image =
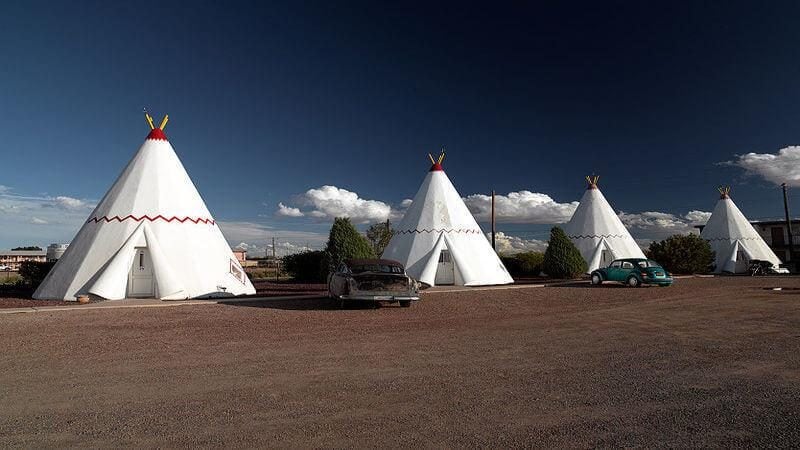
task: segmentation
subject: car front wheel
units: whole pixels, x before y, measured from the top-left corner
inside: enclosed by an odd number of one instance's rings
[[[595,273],[591,275],[591,284],[596,286],[602,284],[602,277],[597,273]]]
[[[631,287],[639,287],[641,283],[639,279],[635,276],[630,276],[627,280],[627,285]]]

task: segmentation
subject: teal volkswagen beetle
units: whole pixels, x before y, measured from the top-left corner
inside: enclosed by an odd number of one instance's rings
[[[608,267],[595,270],[591,274],[591,285],[599,285],[605,281],[614,281],[623,283],[631,287],[638,287],[644,284],[653,284],[661,286],[668,286],[673,283],[673,279],[670,273],[669,273],[656,262],[651,260],[638,258],[626,258],[612,261]]]

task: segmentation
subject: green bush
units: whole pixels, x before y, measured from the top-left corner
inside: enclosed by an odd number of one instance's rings
[[[336,218],[330,231],[329,238],[325,250],[325,258],[323,267],[328,271],[333,271],[343,260],[354,258],[375,258],[375,253],[371,243],[357,231],[348,218]]]
[[[38,287],[50,271],[55,264],[55,262],[45,262],[25,261],[20,264],[19,274],[26,285],[34,289]]]
[[[501,260],[510,274],[520,276],[538,276],[542,271],[542,265],[544,257],[544,253],[538,252],[524,252],[516,254],[501,256]]]
[[[321,283],[326,281],[327,269],[324,265],[325,255],[324,251],[307,251],[305,252],[284,256],[283,261],[283,269],[287,272],[296,280],[300,281]]]
[[[562,229],[553,226],[546,251],[542,263],[542,270],[549,276],[553,278],[573,278],[581,275],[587,272],[588,268],[587,264],[576,247],[569,239]]]
[[[706,240],[697,235],[690,234],[688,235],[674,235],[662,241],[651,243],[647,252],[648,257],[662,265],[667,271],[678,274],[708,273],[712,268],[715,258],[715,254]]]

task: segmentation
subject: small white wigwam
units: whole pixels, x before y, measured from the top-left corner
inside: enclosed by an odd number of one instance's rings
[[[508,284],[514,282],[442,168],[444,150],[437,161],[429,154],[432,166],[386,248],[382,257],[402,262],[410,276],[430,286],[451,284],[469,286]]]
[[[586,177],[588,187],[571,219],[564,228],[565,232],[580,252],[588,264],[588,273],[600,267],[605,267],[615,259],[626,258],[645,258],[644,254],[618,216],[598,188],[598,176]]]
[[[238,262],[163,131],[168,119],[166,115],[159,127],[155,128],[151,117],[145,112],[151,130],[144,143],[100,202],[59,260],[34,294],[34,298],[75,300],[77,295],[91,295],[110,300],[138,297],[155,298],[166,300],[251,294],[255,294],[255,289]]]
[[[720,197],[708,221],[704,227],[700,236],[708,241],[715,252],[715,273],[729,272],[734,273],[742,273],[747,271],[750,260],[757,260],[768,261],[777,267],[780,263],[779,259],[731,199],[729,194],[730,187],[719,187]]]

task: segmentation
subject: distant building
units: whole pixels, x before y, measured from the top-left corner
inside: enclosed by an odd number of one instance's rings
[[[776,220],[774,221],[752,221],[751,224],[783,263],[791,261],[788,233],[788,228],[785,220],[782,221]],[[800,248],[800,219],[793,219],[791,223],[796,256]]]
[[[53,243],[48,246],[46,252],[46,259],[48,262],[52,262],[56,261],[62,257],[67,248],[69,244],[63,244]]]
[[[233,254],[237,260],[238,262],[242,263],[246,261],[247,251],[244,249],[238,248],[234,248],[236,249],[232,249]]]
[[[46,252],[43,250],[34,251],[22,250],[0,251],[0,266],[8,266],[11,270],[18,271],[22,262],[29,261],[42,262],[46,262]]]

